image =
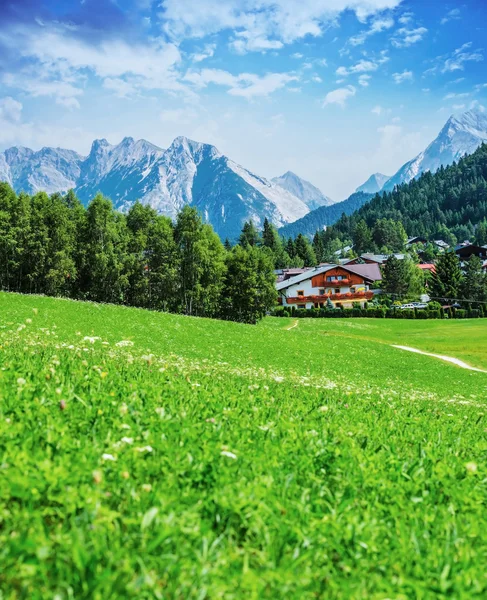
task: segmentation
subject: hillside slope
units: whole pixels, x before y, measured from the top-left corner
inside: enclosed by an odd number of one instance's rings
[[[345,219],[340,219],[335,225],[334,229],[346,238],[351,235],[357,222],[363,218],[370,227],[380,218],[390,218],[402,222],[408,235],[413,236],[421,235],[429,239],[434,239],[445,234],[445,228],[463,239],[474,235],[474,226],[487,217],[487,146],[485,143],[471,155],[461,159],[458,163],[445,168],[441,167],[435,174],[428,172],[406,184],[401,185],[393,191],[376,195],[371,201]]]
[[[447,584],[452,597],[469,597],[473,580],[481,597],[487,589],[487,580],[482,561],[472,561],[472,538],[479,556],[487,552],[483,403],[487,375],[463,370],[432,358],[405,353],[390,346],[391,329],[412,324],[377,321],[360,324],[303,319],[290,331],[291,319],[267,319],[256,327],[119,307],[0,292],[2,370],[0,378],[0,438],[2,442],[0,514],[5,515],[0,530],[0,587],[33,599],[52,598],[67,588],[75,598],[289,598],[324,597],[348,598],[429,596]],[[438,337],[464,339],[471,331],[471,322],[414,322],[414,328]],[[444,544],[444,531],[457,532],[456,544]],[[485,345],[485,330],[469,338]],[[450,579],[444,565],[455,565]]]
[[[309,237],[313,236],[315,232],[321,230],[326,226],[334,224],[343,214],[349,215],[360,208],[371,199],[374,195],[361,192],[353,193],[348,199],[329,206],[324,206],[312,211],[300,219],[290,224],[283,227],[279,230],[279,234],[286,237],[295,237],[300,233]]]

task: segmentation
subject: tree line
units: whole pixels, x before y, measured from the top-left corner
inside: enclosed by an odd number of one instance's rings
[[[487,310],[487,274],[483,267],[483,261],[473,254],[462,267],[457,255],[451,250],[440,255],[436,261],[434,273],[422,272],[411,258],[407,257],[402,260],[397,259],[394,255],[388,258],[383,268],[383,278],[381,286],[383,292],[392,296],[393,300],[401,300],[405,298],[413,299],[426,291],[430,297],[444,305],[452,305],[459,302],[471,309],[478,309]]]
[[[247,243],[243,232],[241,242],[233,248],[223,244],[210,225],[205,224],[195,208],[185,206],[173,221],[137,201],[126,214],[118,213],[107,198],[99,194],[84,208],[72,190],[65,195],[40,192],[31,196],[24,193],[16,194],[8,184],[0,182],[0,289],[6,291],[41,294],[127,305],[196,316],[213,317],[255,324],[276,302],[275,277],[273,271],[275,260],[274,251],[262,244]]]

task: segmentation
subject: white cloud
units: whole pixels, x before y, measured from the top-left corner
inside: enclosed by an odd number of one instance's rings
[[[216,44],[206,44],[203,49],[203,50],[192,55],[191,59],[195,62],[200,62],[209,58],[213,57],[216,49]]]
[[[236,32],[236,37],[229,45],[231,49],[237,53],[242,55],[248,52],[257,51],[263,52],[271,50],[278,50],[282,48],[284,44],[279,40],[271,40],[264,36],[254,36],[247,32]]]
[[[398,20],[401,24],[406,25],[412,22],[414,14],[411,12],[405,12],[407,13],[403,13],[403,14]]]
[[[181,108],[176,109],[166,109],[162,111],[159,116],[161,121],[165,123],[170,123],[179,125],[188,124],[192,122],[197,116],[197,112],[191,108],[187,109]]]
[[[343,11],[352,10],[360,21],[364,23],[367,18],[397,7],[402,0],[244,0],[169,0],[162,0],[161,6],[165,32],[172,38],[180,40],[189,37],[199,38],[225,30],[242,33],[244,37],[244,44],[238,45],[239,51],[252,50],[262,50],[266,42],[274,43],[278,41],[288,44],[309,35],[316,37],[322,34],[327,25],[333,22]]]
[[[249,99],[260,96],[267,96],[276,91],[285,87],[287,83],[298,80],[297,76],[286,73],[269,73],[261,77],[257,75],[249,73],[240,74],[235,76],[226,71],[217,69],[204,69],[201,71],[189,71],[185,76],[185,80],[193,84],[198,88],[204,88],[211,84],[221,85],[229,88],[228,94],[243,97]]]
[[[379,67],[379,63],[371,60],[362,59],[352,66],[347,68],[342,66],[337,68],[336,74],[341,77],[345,77],[351,74],[371,72],[376,71]]]
[[[344,108],[346,102],[348,98],[355,96],[356,92],[356,87],[349,85],[343,88],[339,88],[328,93],[325,97],[323,107],[331,104],[336,104]]]
[[[468,92],[464,92],[466,93],[449,93],[444,96],[444,100],[459,98],[465,98],[470,96],[470,93]]]
[[[27,73],[5,74],[4,79],[7,85],[18,86],[34,96],[42,95],[55,97],[57,102],[71,108],[80,106],[76,98],[83,93],[81,86],[88,72],[104,81],[108,79],[105,87],[114,91],[118,94],[128,94],[130,90],[129,85],[134,89],[158,89],[179,92],[184,92],[185,88],[178,79],[177,67],[181,60],[181,55],[176,45],[158,40],[153,40],[145,44],[131,44],[121,39],[109,39],[96,46],[73,36],[72,27],[58,25],[41,25],[36,29],[19,27],[2,36],[2,42],[18,53],[22,57],[37,61],[36,67],[31,69]]]
[[[402,83],[406,81],[412,81],[413,79],[413,73],[410,71],[405,70],[401,73],[394,73],[392,76],[394,80],[395,83],[398,84]]]
[[[366,74],[361,74],[363,75],[360,75],[358,80],[360,85],[363,87],[368,87],[369,85],[369,81],[371,78],[371,76]]]
[[[373,113],[379,116],[381,115],[384,109],[379,105],[377,105],[370,111]]]
[[[130,83],[120,78],[114,78],[106,77],[103,82],[103,87],[115,93],[119,98],[125,98],[136,94],[137,92],[136,87]]]
[[[296,52],[291,55],[291,58],[296,59],[300,59],[304,58],[304,55],[302,53]]]
[[[451,10],[441,19],[440,23],[443,25],[452,20],[457,20],[461,18],[460,14],[461,10],[457,8]]]
[[[450,57],[446,59],[442,71],[443,73],[448,72],[453,72],[459,70],[464,70],[464,62],[481,62],[484,58],[480,50],[472,51],[474,52],[469,51],[472,45],[472,41],[462,45],[460,48],[456,49]]]
[[[424,36],[428,30],[424,27],[418,27],[413,29],[409,29],[405,27],[399,29],[395,32],[393,37],[391,41],[392,45],[398,48],[403,48],[408,47],[422,40]]]
[[[20,121],[22,112],[23,106],[20,102],[9,96],[0,99],[0,122],[7,121],[11,123],[15,123]]]
[[[453,104],[452,107],[455,110],[460,110],[464,109],[466,105],[464,104]]]
[[[354,46],[356,46],[364,44],[367,38],[375,34],[389,29],[394,26],[394,19],[389,16],[387,17],[379,17],[373,20],[368,30],[363,31],[357,35],[349,39],[349,43]]]
[[[83,94],[83,90],[75,86],[68,80],[55,80],[49,79],[49,75],[45,70],[29,69],[24,71],[20,71],[16,73],[5,73],[2,79],[2,83],[9,88],[19,89],[33,97],[39,97],[44,96],[54,98],[56,103],[70,109],[74,109],[81,108],[77,97]]]
[[[322,78],[316,75],[314,75],[311,79],[313,82],[318,83],[322,83]]]

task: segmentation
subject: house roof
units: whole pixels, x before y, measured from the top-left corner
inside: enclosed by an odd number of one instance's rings
[[[281,282],[278,282],[276,286],[278,291],[282,290],[306,280],[310,279],[315,276],[321,274],[338,267],[348,272],[358,275],[371,282],[382,280],[382,276],[379,268],[377,264],[352,265],[348,266],[332,264],[326,264],[307,271],[296,276]]]
[[[455,253],[460,256],[469,256],[475,254],[478,256],[483,256],[487,255],[487,249],[481,246],[474,245],[473,243],[469,245],[460,245],[455,248]]]
[[[372,260],[380,264],[384,263],[391,255],[382,254],[378,254],[366,253],[361,255],[362,260],[363,259]],[[406,257],[405,256],[404,254],[394,254],[394,255],[398,260],[402,260]]]
[[[426,263],[422,264],[418,264],[417,267],[423,270],[428,270],[432,272],[435,272],[435,265],[431,263]]]

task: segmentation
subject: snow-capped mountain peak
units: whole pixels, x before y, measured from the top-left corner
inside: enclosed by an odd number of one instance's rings
[[[360,186],[356,188],[355,192],[362,192],[370,194],[374,194],[381,190],[386,182],[390,179],[390,176],[385,175],[381,173],[375,173],[369,177],[369,179]]]
[[[333,200],[323,194],[319,189],[309,182],[301,178],[291,171],[288,171],[281,176],[273,178],[271,182],[286,190],[303,201],[310,210],[314,210],[320,206],[325,206],[333,204]]]
[[[402,166],[397,173],[386,182],[383,189],[390,191],[397,185],[408,182],[427,171],[435,172],[441,165],[446,166],[458,160],[466,154],[472,154],[482,143],[487,141],[487,113],[480,109],[473,109],[458,115],[452,115],[445,124],[434,141],[416,157]]]

